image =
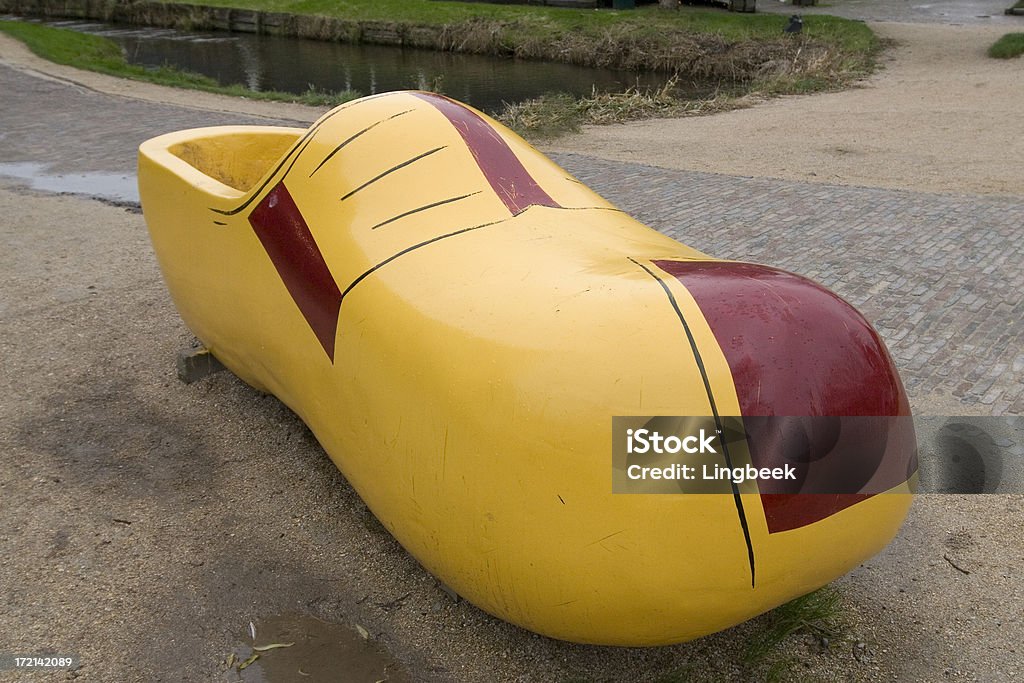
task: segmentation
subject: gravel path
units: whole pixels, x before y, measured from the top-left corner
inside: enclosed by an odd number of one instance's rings
[[[376,522],[299,421],[278,403],[223,373],[186,387],[173,379],[173,357],[191,342],[162,285],[139,214],[79,197],[37,194],[15,181],[0,181],[0,346],[7,370],[0,379],[0,590],[7,601],[0,615],[0,651],[55,650],[83,655],[77,679],[99,681],[238,680],[221,665],[229,652],[244,652],[250,620],[261,626],[278,615],[311,615],[334,624],[360,625],[423,681],[586,681],[749,680],[750,674],[737,664],[745,643],[764,626],[763,618],[680,647],[624,650],[578,646],[539,638],[449,599]],[[764,261],[813,276],[851,299],[877,323],[900,364],[918,414],[1022,414],[1021,275],[1024,198],[999,185],[1001,197],[971,195],[956,183],[911,192],[913,176],[882,168],[864,183],[851,171],[841,179],[873,188],[806,181],[776,172],[754,143],[744,176],[722,156],[722,167],[660,168],[602,159],[566,143],[557,159],[590,185],[652,225],[716,255]],[[1021,496],[920,496],[901,535],[886,551],[840,581],[849,636],[827,650],[795,638],[784,647],[792,680],[1014,680],[1024,674]],[[20,94],[0,104],[0,162],[38,162],[54,173],[132,173],[137,142],[166,130],[225,122],[308,121],[318,112],[164,91],[40,65],[0,39],[0,92]],[[706,126],[707,145],[734,146],[731,124],[714,117],[656,124]],[[923,106],[909,85],[903,100],[891,94],[870,135],[885,136],[888,117]],[[795,98],[724,116],[773,117],[776,105],[813,114],[819,98]],[[908,138],[934,136],[935,117],[917,117]],[[993,108],[993,124],[1010,126],[1020,110]],[[864,89],[822,97],[873,98],[873,83]],[[998,164],[975,170],[989,182],[999,181]],[[949,144],[938,156],[956,165],[960,148]],[[245,680],[262,680],[259,665],[247,669]],[[932,40],[947,44],[946,28],[937,27]],[[0,681],[28,679],[0,671]],[[881,80],[900,72],[896,61]]]

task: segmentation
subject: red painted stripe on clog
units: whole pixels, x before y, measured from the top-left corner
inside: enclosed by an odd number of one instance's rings
[[[436,94],[417,92],[411,94],[427,102],[440,111],[452,124],[459,133],[494,191],[514,216],[532,205],[560,208],[559,204],[546,193],[529,173],[495,129],[476,113],[457,102]]]
[[[335,338],[342,295],[307,224],[284,183],[278,183],[256,207],[249,216],[249,221],[293,299],[330,359],[334,360]]]

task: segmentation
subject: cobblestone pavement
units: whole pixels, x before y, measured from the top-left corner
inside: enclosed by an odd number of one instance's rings
[[[561,153],[555,159],[593,188],[647,224],[717,257],[756,261],[790,270],[820,281],[853,303],[876,325],[896,359],[913,404],[933,394],[948,395],[991,414],[1024,414],[1024,268],[1024,199],[932,194],[739,177],[664,169]],[[0,92],[21,92],[19,98],[5,98],[0,111],[0,162],[35,161],[51,165],[54,171],[133,171],[138,143],[154,135],[182,128],[229,123],[303,125],[287,121],[275,122],[116,98],[0,67]]]
[[[134,171],[137,147],[141,142],[156,135],[190,127],[236,124],[285,125],[307,127],[306,123],[239,116],[158,104],[103,94],[77,85],[37,77],[0,65],[0,158],[0,162],[38,162],[51,167],[53,172],[65,173]]]
[[[826,14],[861,20],[917,23],[988,24],[1006,25],[1010,29],[1015,25],[1024,27],[1024,18],[1004,15],[1004,10],[1013,4],[1013,0],[834,0],[815,6],[794,6],[789,2],[783,3],[778,0],[760,0],[757,4],[757,11],[790,14],[798,13],[803,15]]]
[[[880,331],[896,360],[912,400],[935,392],[952,394],[966,404],[988,405],[992,414],[1024,414],[1024,242],[1024,199],[945,195],[739,177],[663,169],[575,155],[558,155],[556,159],[584,182],[640,220],[681,241],[715,256],[770,264],[816,279],[854,304]]]

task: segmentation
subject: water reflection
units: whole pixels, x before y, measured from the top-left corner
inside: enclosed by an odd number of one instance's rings
[[[579,67],[574,65],[459,54],[399,47],[348,44],[239,33],[187,33],[167,29],[131,28],[92,22],[67,21],[50,24],[104,36],[122,45],[129,62],[153,68],[168,64],[209,76],[224,85],[240,83],[254,90],[277,90],[301,94],[311,88],[329,91],[354,90],[367,94],[411,88],[424,89],[440,88],[445,94],[492,113],[501,110],[504,102],[516,102],[554,91],[585,95],[598,91],[620,90],[635,84],[644,87],[661,85],[668,78],[663,74],[639,73]]]
[[[229,656],[230,667],[245,683],[288,683],[292,682],[369,683],[380,681],[391,683],[407,683],[413,679],[407,669],[378,641],[363,627],[331,623],[306,615],[282,615],[268,618],[243,630],[241,642]]]
[[[0,167],[0,178],[9,178],[24,183],[35,190],[60,194],[75,194],[96,197],[120,204],[137,204],[139,200],[136,177],[132,174],[95,172],[81,173],[50,173],[46,165],[34,162],[1,162]]]

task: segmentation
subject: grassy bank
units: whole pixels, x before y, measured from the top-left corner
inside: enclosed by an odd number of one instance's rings
[[[651,4],[627,11],[571,9],[539,6],[490,4],[466,2],[446,2],[434,0],[213,0],[209,2],[189,2],[185,4],[333,17],[356,21],[376,21],[422,25],[455,25],[466,22],[493,21],[501,23],[512,29],[529,27],[545,38],[571,31],[587,33],[615,26],[626,26],[635,29],[681,29],[698,33],[717,33],[729,40],[775,36],[788,21],[788,17],[771,14],[749,14],[685,7],[669,12]],[[851,32],[846,25],[857,25],[863,27],[863,23],[823,15],[826,20],[817,30],[818,35],[843,42],[852,47],[872,32]],[[521,27],[509,26],[521,22]],[[183,0],[169,0],[179,3]]]
[[[270,101],[296,102],[317,106],[330,106],[361,96],[356,92],[328,93],[309,91],[303,94],[296,94],[273,91],[256,92],[241,85],[223,86],[205,76],[168,67],[150,69],[126,63],[119,46],[107,38],[25,22],[0,20],[0,30],[22,41],[34,54],[53,62],[109,75],[168,86]]]
[[[735,13],[686,7],[672,12],[651,5],[629,11],[602,11],[425,0],[212,0],[210,4],[222,7],[327,17],[351,22],[381,22],[401,31],[424,27],[437,30],[437,49],[574,63],[587,66],[670,71],[691,78],[755,79],[769,63],[774,68],[786,61],[794,72],[811,71],[829,81],[842,74],[859,74],[871,69],[879,41],[864,23],[820,15],[806,22],[802,39],[795,42],[781,32],[788,19],[780,15]],[[798,54],[794,45],[799,41],[806,49]],[[333,28],[324,23],[325,38]]]
[[[1006,59],[1018,57],[1024,54],[1024,33],[1008,33],[1003,36],[988,49],[988,56],[993,58]]]

